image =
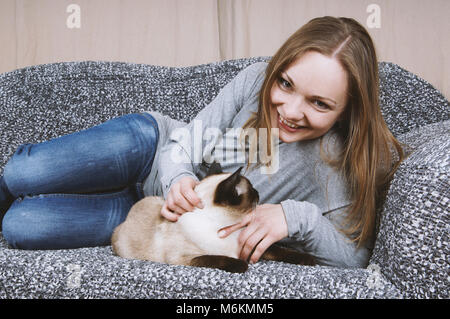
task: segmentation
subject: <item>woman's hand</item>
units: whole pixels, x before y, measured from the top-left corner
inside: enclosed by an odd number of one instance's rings
[[[235,231],[241,228],[246,227],[240,234],[238,238],[240,253],[239,258],[245,260],[249,260],[250,263],[255,263],[272,244],[288,236],[288,229],[284,213],[281,204],[265,204],[261,205],[258,205],[254,211],[246,215],[243,220],[239,223],[225,227],[219,230],[219,237],[223,238]],[[250,261],[249,258],[251,253]]]
[[[182,178],[174,184],[171,187],[168,194],[164,204],[161,210],[161,215],[170,221],[176,222],[180,216],[184,213],[189,211],[193,211],[196,207],[203,208],[203,205],[200,199],[194,190],[194,187],[200,182],[190,177],[187,176]]]

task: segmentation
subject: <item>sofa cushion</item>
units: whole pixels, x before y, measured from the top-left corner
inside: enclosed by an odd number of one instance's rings
[[[441,298],[450,298],[448,279],[449,259],[450,190],[450,120],[445,122],[432,124],[416,129],[398,137],[401,142],[407,144],[407,148],[411,154],[401,165],[395,175],[390,187],[381,217],[376,243],[370,262],[379,265],[383,274],[397,285],[404,293],[406,297]]]
[[[366,269],[339,269],[317,266],[313,267],[293,265],[277,262],[262,261],[250,266],[245,274],[236,274],[214,269],[170,265],[146,261],[131,260],[118,257],[112,254],[111,246],[65,250],[31,251],[9,249],[0,232],[0,298],[217,298],[221,299],[242,298],[402,298],[400,291],[383,276]]]

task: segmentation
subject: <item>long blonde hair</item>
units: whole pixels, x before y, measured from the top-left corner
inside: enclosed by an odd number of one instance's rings
[[[353,201],[348,213],[343,231],[360,245],[372,236],[375,228],[376,205],[384,193],[395,171],[404,157],[402,147],[389,130],[382,116],[379,104],[379,89],[378,66],[375,49],[371,38],[363,26],[352,18],[337,18],[328,16],[311,20],[297,31],[287,40],[270,60],[266,70],[266,76],[259,94],[259,104],[258,111],[252,115],[244,125],[243,129],[253,128],[258,129],[265,128],[269,137],[271,127],[270,112],[271,104],[270,93],[272,86],[282,72],[305,53],[309,51],[316,51],[326,56],[336,58],[341,64],[348,74],[348,101],[342,117],[335,126],[343,142],[342,152],[333,158],[323,158],[329,163],[338,168],[346,178],[349,184]],[[271,151],[271,139],[267,138],[267,150]],[[391,153],[395,148],[396,154]]]

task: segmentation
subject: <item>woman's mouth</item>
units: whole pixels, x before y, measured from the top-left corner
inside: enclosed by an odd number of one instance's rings
[[[302,126],[298,126],[293,124],[289,122],[285,119],[278,113],[278,121],[282,128],[289,132],[296,132],[305,127]]]

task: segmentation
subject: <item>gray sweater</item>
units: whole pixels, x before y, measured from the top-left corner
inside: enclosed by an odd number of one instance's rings
[[[370,254],[370,247],[359,248],[338,230],[351,202],[346,181],[338,172],[320,158],[320,138],[315,140],[286,143],[279,140],[275,141],[278,156],[271,172],[258,168],[243,172],[260,194],[260,203],[281,203],[288,227],[288,237],[279,243],[314,255],[320,264],[341,267],[366,267]],[[237,139],[236,128],[241,128],[250,115],[258,109],[258,94],[264,80],[267,63],[259,62],[248,67],[242,71],[220,91],[216,98],[208,105],[188,124],[174,120],[157,112],[150,112],[157,120],[160,136],[152,170],[144,185],[145,196],[155,195],[166,196],[172,184],[186,175],[198,180],[205,176],[210,163],[214,160],[220,162],[224,171],[233,172],[241,166],[245,166],[245,155],[249,148],[243,149]],[[333,150],[340,147],[339,139],[332,129],[323,138],[323,149]]]

